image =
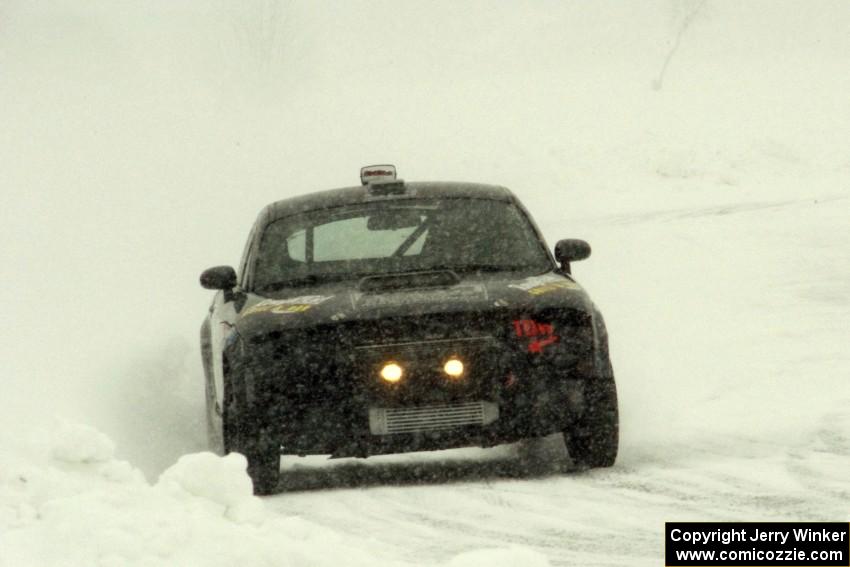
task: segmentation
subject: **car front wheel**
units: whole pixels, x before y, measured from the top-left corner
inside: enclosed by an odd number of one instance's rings
[[[280,446],[268,440],[258,423],[258,419],[247,411],[248,406],[242,390],[225,378],[223,421],[224,453],[238,452],[247,458],[247,471],[252,480],[254,493],[258,495],[267,495],[275,492],[279,482]]]
[[[564,431],[564,439],[570,458],[575,466],[581,468],[592,468],[611,467],[615,462],[618,453],[619,435],[619,421],[616,385],[613,379],[606,379],[597,383],[590,383],[586,396],[585,410],[581,418]]]

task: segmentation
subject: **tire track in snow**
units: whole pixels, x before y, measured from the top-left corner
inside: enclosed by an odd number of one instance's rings
[[[607,215],[581,219],[581,224],[601,224],[615,226],[649,222],[669,222],[707,217],[722,216],[771,210],[775,210],[801,206],[813,206],[843,200],[850,199],[847,195],[835,194],[821,197],[772,201],[739,202],[717,205],[658,210],[634,213]]]

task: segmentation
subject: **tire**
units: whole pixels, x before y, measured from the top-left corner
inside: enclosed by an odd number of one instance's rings
[[[254,493],[257,495],[269,495],[277,492],[280,479],[280,449],[275,446],[261,445],[243,453],[248,461],[248,467],[247,471],[253,482]]]
[[[617,457],[619,441],[619,421],[616,385],[613,379],[605,379],[597,383],[591,382],[586,397],[586,406],[582,417],[564,432],[564,440],[570,457],[574,465],[579,468],[603,468],[613,466]]]
[[[253,483],[253,490],[256,495],[266,495],[275,493],[279,483],[280,452],[279,446],[267,439],[257,421],[245,411],[247,404],[242,391],[228,380],[225,373],[225,383],[223,421],[223,442],[225,455],[234,452],[242,454],[247,460],[247,471]]]

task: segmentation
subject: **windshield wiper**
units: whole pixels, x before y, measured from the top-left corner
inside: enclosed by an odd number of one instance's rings
[[[408,250],[422,235],[430,226],[431,220],[429,217],[425,222],[421,223],[402,243],[392,254],[391,257],[403,257]]]

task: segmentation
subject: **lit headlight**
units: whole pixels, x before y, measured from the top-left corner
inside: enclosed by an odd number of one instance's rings
[[[464,365],[461,361],[456,358],[452,358],[445,362],[443,369],[448,376],[452,378],[458,378],[462,376],[464,372]]]
[[[381,378],[388,382],[395,383],[399,381],[403,375],[403,370],[401,366],[394,362],[390,362],[385,364],[382,368],[380,372]]]

